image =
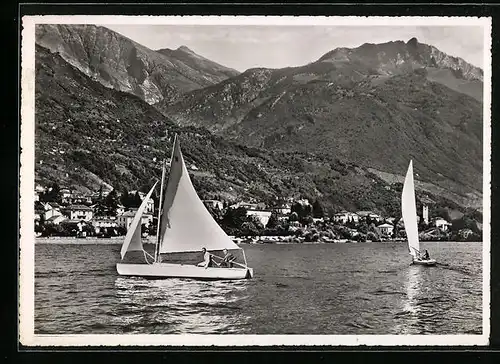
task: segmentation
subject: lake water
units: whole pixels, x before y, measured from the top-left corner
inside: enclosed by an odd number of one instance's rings
[[[482,243],[454,243],[446,242],[422,244],[441,265],[434,267],[411,266],[406,246],[400,243],[243,245],[250,266],[254,268],[255,279],[239,281],[201,281],[177,279],[153,280],[117,276],[115,265],[119,258],[120,244],[79,244],[77,239],[64,244],[35,244],[35,334],[127,334],[132,333],[155,334],[193,333],[288,334],[482,334]]]

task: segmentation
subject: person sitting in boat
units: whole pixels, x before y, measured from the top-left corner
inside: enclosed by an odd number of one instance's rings
[[[203,262],[198,263],[197,266],[203,267],[205,268],[212,267],[213,264],[211,254],[207,251],[205,247],[202,248],[203,256]]]
[[[224,256],[222,262],[218,265],[223,267],[232,268],[233,266],[233,262],[235,259],[235,257],[230,253],[229,253],[227,249],[223,249]]]
[[[423,258],[425,260],[429,260],[430,258],[430,256],[428,250],[425,250],[425,252]]]

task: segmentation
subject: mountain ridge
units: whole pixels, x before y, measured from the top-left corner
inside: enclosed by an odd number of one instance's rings
[[[55,52],[59,52],[66,61],[104,85],[118,90],[135,94],[151,104],[164,100],[173,101],[186,92],[217,83],[228,77],[238,75],[238,71],[225,67],[198,55],[189,50],[189,56],[181,56],[186,52],[183,48],[173,55],[163,54],[150,49],[114,31],[102,26],[90,25],[54,25],[45,24],[36,26],[36,43]],[[195,59],[195,54],[199,60],[193,64],[189,62]],[[202,62],[204,67],[199,67]]]
[[[473,65],[459,57],[451,56],[430,45],[419,43],[415,37],[405,42],[401,40],[375,44],[376,43],[365,43],[356,48],[347,48],[345,47],[337,48],[325,54],[318,59],[319,62],[325,61],[329,61],[336,58],[347,59],[351,61],[356,58],[363,58],[366,63],[367,59],[371,62],[376,61],[381,62],[383,59],[382,66],[379,70],[383,73],[385,68],[397,67],[410,61],[415,62],[414,66],[425,66],[430,67],[447,68],[459,72],[461,77],[470,80],[474,80],[483,81],[483,70],[479,67]]]

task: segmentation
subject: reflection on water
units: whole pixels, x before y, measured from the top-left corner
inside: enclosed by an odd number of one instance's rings
[[[417,327],[419,324],[419,310],[418,299],[421,294],[421,267],[417,266],[410,266],[406,271],[405,284],[406,298],[403,302],[403,312],[406,313],[405,318],[405,324],[401,328],[402,334],[412,334],[411,329],[413,327]]]
[[[407,271],[406,289],[407,295],[407,299],[405,303],[405,310],[411,313],[415,315],[418,311],[418,307],[416,303],[417,298],[419,294],[421,287],[420,288],[421,282],[421,270],[416,266],[411,266]]]
[[[465,307],[470,306],[472,296],[462,295],[457,295],[457,286],[464,285],[460,289],[473,286],[474,282],[463,273],[463,269],[451,269],[445,266],[428,267],[420,266],[410,266],[405,270],[404,279],[404,286],[406,295],[403,299],[402,311],[395,315],[395,328],[398,333],[405,334],[422,334],[440,332],[445,326],[456,326],[460,332],[469,333],[481,333],[476,327],[460,327],[455,323],[466,319],[469,314],[476,314],[476,311],[466,312]],[[449,272],[453,272],[453,276],[449,276]]]
[[[248,323],[249,317],[235,311],[240,310],[240,301],[246,299],[247,280],[237,281],[201,281],[182,279],[151,280],[132,277],[118,277],[115,281],[115,287],[119,305],[118,309],[119,315],[114,316],[115,324],[131,327],[131,331],[135,331],[134,326],[138,328],[143,326],[142,317],[146,311],[148,326],[157,326],[159,331],[163,331],[165,326],[172,326],[172,333],[235,333]]]

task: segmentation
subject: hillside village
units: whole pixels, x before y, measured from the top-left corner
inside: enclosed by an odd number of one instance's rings
[[[237,242],[261,243],[288,242],[294,243],[311,242],[336,243],[357,242],[405,241],[404,223],[400,217],[384,216],[372,211],[340,211],[329,214],[325,213],[319,200],[310,202],[307,198],[283,198],[270,205],[255,200],[241,201],[203,200],[207,209],[226,232]],[[114,190],[108,192],[102,189],[85,195],[54,184],[48,187],[37,185],[35,189],[35,232],[37,237],[51,237],[58,236],[84,238],[88,237],[107,238],[124,236],[134,217],[135,213],[146,195],[140,191],[124,191],[120,194]],[[482,241],[481,217],[479,211],[475,211],[450,219],[439,215],[442,211],[423,201],[422,210],[417,217],[421,240],[442,241]],[[148,200],[142,219],[143,236],[156,235],[158,198],[154,197]]]

